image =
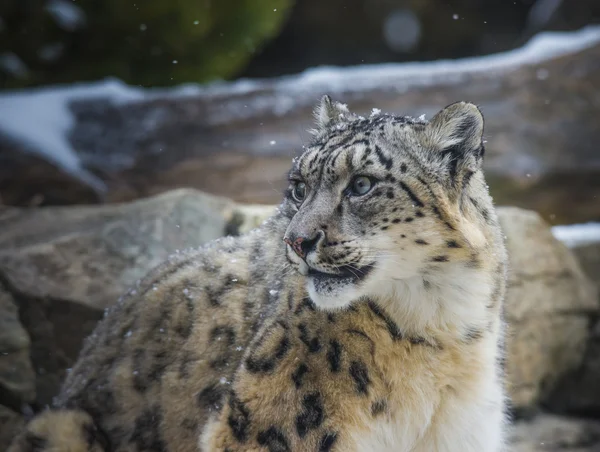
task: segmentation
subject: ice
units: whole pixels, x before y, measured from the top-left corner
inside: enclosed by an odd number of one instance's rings
[[[593,243],[600,243],[600,222],[591,222],[587,223],[566,225],[559,225],[552,227],[552,232],[555,237],[567,246],[571,248],[582,246]]]

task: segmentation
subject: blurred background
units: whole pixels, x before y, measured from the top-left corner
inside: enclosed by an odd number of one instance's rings
[[[151,0],[144,1],[6,0],[0,2],[0,205],[29,206],[109,203],[133,200],[175,188],[190,187],[249,203],[279,203],[289,161],[308,139],[312,107],[321,95],[330,94],[364,114],[375,106],[398,114],[430,115],[447,104],[462,98],[478,103],[489,116],[489,146],[486,167],[491,189],[498,202],[536,209],[553,225],[599,219],[600,163],[597,156],[596,97],[598,51],[595,42],[600,13],[599,0]],[[483,59],[500,54],[501,60]],[[445,68],[435,62],[452,62]]]
[[[352,65],[388,62],[421,61],[491,54],[520,46],[536,33],[545,30],[574,30],[600,20],[600,3],[596,0],[238,0],[146,0],[137,2],[117,0],[97,2],[82,0],[3,0],[0,5],[0,88],[7,89],[117,77],[127,83],[142,86],[170,86],[188,82],[201,83],[222,79],[232,80],[241,77],[269,77],[294,73],[319,65]]]

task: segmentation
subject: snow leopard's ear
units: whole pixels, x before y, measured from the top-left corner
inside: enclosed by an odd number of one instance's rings
[[[483,139],[484,119],[482,114],[478,107],[472,103],[462,102],[457,102],[448,106],[436,114],[431,120],[427,128],[427,134],[434,148],[443,152],[451,151],[457,154],[456,157],[466,157],[469,153],[481,158],[483,151]]]
[[[347,120],[351,115],[346,105],[339,102],[334,102],[328,95],[324,95],[314,112],[316,123],[316,128],[315,133],[320,133],[339,122]]]
[[[426,129],[426,134],[430,145],[433,149],[443,153],[452,153],[456,159],[465,158],[471,156],[481,159],[483,156],[483,142],[484,120],[482,113],[477,106],[471,103],[463,102],[457,102],[448,106],[436,114],[431,120]]]
[[[468,172],[473,173],[480,168],[483,160],[484,150],[483,140],[484,124],[483,116],[478,107],[471,103],[463,102],[456,102],[446,107],[435,115],[425,129],[425,146],[433,152],[433,158],[441,159],[447,167],[450,179],[454,182],[464,173]]]

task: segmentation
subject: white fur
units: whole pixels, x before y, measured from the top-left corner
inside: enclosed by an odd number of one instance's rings
[[[466,388],[454,387],[436,400],[429,395],[437,393],[434,387],[428,387],[426,379],[402,383],[403,388],[409,385],[412,395],[405,397],[413,402],[396,408],[394,419],[369,420],[371,431],[357,433],[353,438],[356,452],[497,452],[504,450],[505,432],[504,393],[497,374],[498,347],[496,335],[490,335],[475,346],[480,372]],[[412,268],[401,268],[399,256],[380,258],[381,264],[365,282],[364,286],[348,288],[344,300],[366,296],[376,299],[393,318],[403,332],[428,337],[428,331],[442,332],[456,338],[465,334],[469,326],[478,325],[483,328],[490,319],[483,300],[488,300],[492,292],[492,281],[489,273],[480,269],[470,269],[459,263],[445,263],[442,271],[432,271],[427,277],[430,284],[429,290],[424,289],[422,272],[415,263],[419,260],[413,255],[406,260],[412,263]],[[311,296],[320,307],[331,307],[333,298],[323,297],[313,292]],[[406,278],[397,278],[399,273]]]
[[[397,414],[394,420],[383,419],[376,422],[368,434],[360,433],[352,438],[355,445],[353,450],[357,452],[502,452],[505,447],[505,417],[503,409],[503,395],[498,380],[492,376],[487,380],[482,379],[477,394],[470,394],[470,399],[480,396],[475,400],[466,400],[459,396],[446,398],[442,406],[436,406],[433,400],[422,400],[419,405],[414,404]]]

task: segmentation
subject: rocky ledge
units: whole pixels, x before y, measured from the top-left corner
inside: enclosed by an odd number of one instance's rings
[[[82,207],[6,208],[0,216],[0,451],[30,415],[51,402],[66,372],[76,358],[83,338],[89,334],[105,309],[151,268],[179,249],[194,247],[227,234],[241,234],[260,224],[275,208],[271,205],[246,205],[193,190],[178,190],[130,203]],[[597,383],[600,379],[600,334],[598,293],[600,257],[600,225],[587,225],[592,232],[571,234],[575,228],[552,229],[536,212],[511,207],[498,209],[511,259],[506,314],[509,325],[506,367],[514,413],[517,418],[512,440],[516,452],[539,452],[553,450],[588,452],[600,450],[600,394]]]

